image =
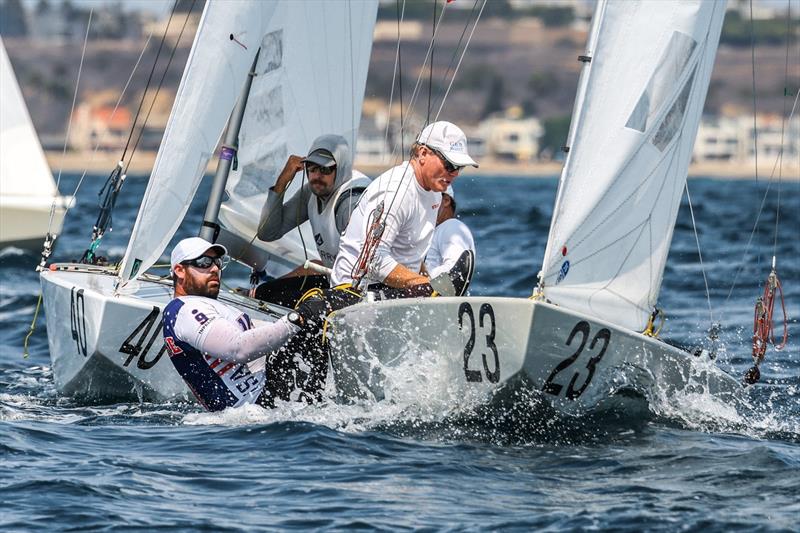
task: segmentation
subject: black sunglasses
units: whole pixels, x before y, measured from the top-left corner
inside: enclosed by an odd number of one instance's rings
[[[323,167],[319,165],[312,163],[306,163],[306,171],[309,173],[314,172],[318,172],[326,176],[330,175],[336,171],[336,166],[328,167]]]
[[[200,269],[208,269],[214,264],[222,271],[227,265],[229,261],[228,256],[214,257],[204,255],[197,258],[181,262],[182,265],[189,266],[193,266]]]
[[[461,166],[453,165],[450,161],[446,159],[442,153],[435,149],[429,146],[425,145],[428,149],[436,155],[442,162],[445,169],[449,173],[451,173],[462,170],[466,166]]]

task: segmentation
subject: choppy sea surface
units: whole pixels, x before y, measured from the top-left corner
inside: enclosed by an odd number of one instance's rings
[[[776,252],[789,318],[790,343],[782,352],[768,351],[760,383],[747,391],[747,410],[695,391],[678,391],[650,399],[619,397],[604,410],[579,417],[558,416],[534,397],[527,405],[480,407],[445,414],[422,404],[286,406],[269,412],[253,406],[209,415],[192,404],[148,404],[82,405],[59,395],[53,383],[45,323],[41,315],[29,343],[29,358],[23,358],[23,342],[37,306],[39,283],[34,269],[39,256],[13,249],[0,250],[0,530],[101,530],[252,531],[270,529],[413,529],[797,531],[800,520],[800,226],[800,181],[768,187],[766,181],[693,179],[689,183],[700,244],[699,254],[686,199],[679,215],[660,299],[668,317],[662,336],[686,346],[707,345],[706,332],[710,324],[701,257],[710,290],[711,310],[722,327],[717,365],[739,378],[751,364],[750,347],[753,307]],[[473,295],[529,296],[541,264],[556,190],[556,179],[463,178],[455,186],[460,214],[475,234],[479,257],[472,291]],[[88,176],[79,190],[77,206],[69,214],[53,259],[76,260],[89,243],[102,176]],[[113,231],[104,241],[100,252],[116,260],[122,255],[146,182],[145,177],[130,177],[116,206]],[[209,184],[206,180],[177,238],[197,232]],[[226,270],[228,284],[245,283],[245,271]],[[63,176],[61,192],[74,191],[78,176]]]

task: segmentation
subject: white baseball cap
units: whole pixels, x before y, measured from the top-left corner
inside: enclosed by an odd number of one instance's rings
[[[451,198],[455,200],[454,190],[453,189],[452,185],[448,185],[447,190],[446,188],[445,194],[449,195]]]
[[[463,131],[457,125],[444,121],[437,121],[425,127],[420,134],[417,140],[418,143],[428,146],[438,151],[452,164],[458,166],[473,166],[477,168],[478,164],[468,155],[467,148],[467,139]]]
[[[213,248],[219,252],[220,256],[227,255],[227,250],[223,245],[217,244],[213,244],[199,237],[192,237],[181,240],[174,248],[171,254],[171,273],[176,265],[185,261],[195,259],[203,255],[208,251]]]

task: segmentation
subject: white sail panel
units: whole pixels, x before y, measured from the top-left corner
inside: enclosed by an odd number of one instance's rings
[[[230,174],[226,188],[229,198],[220,211],[220,220],[223,226],[241,238],[238,245],[225,239],[233,257],[247,256],[249,247],[254,246],[295,265],[307,258],[318,258],[316,248],[308,223],[302,225],[304,244],[295,230],[277,241],[265,243],[255,238],[261,209],[266,200],[268,188],[272,186],[290,154],[304,155],[315,138],[323,134],[338,134],[348,139],[353,155],[360,119],[378,2],[309,0],[302,2],[281,2],[270,22],[261,41],[261,51],[239,138],[238,169]],[[299,173],[285,194],[287,199],[298,190],[301,180]],[[282,273],[271,269],[270,274]]]
[[[634,330],[642,330],[657,299],[699,121],[705,99],[725,10],[725,2],[683,0],[674,2],[612,1],[599,3],[595,22],[596,42],[586,74],[587,78],[573,121],[570,150],[562,175],[542,270],[543,293],[551,301]]]
[[[33,198],[52,199],[58,192],[52,175],[30,117],[4,45],[0,39],[0,93],[2,100],[0,104],[0,194],[5,197],[22,196]],[[50,201],[45,203],[49,207]]]
[[[276,3],[254,0],[210,1],[206,5],[183,75],[148,186],[121,266],[120,279],[123,283],[143,272],[158,260],[183,219],[243,86],[267,25],[276,8]]]

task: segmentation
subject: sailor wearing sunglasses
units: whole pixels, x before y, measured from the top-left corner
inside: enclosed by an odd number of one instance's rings
[[[353,213],[352,220],[341,240],[339,252],[330,278],[333,285],[360,283],[359,290],[369,286],[387,298],[431,295],[434,289],[429,278],[419,272],[431,242],[443,193],[448,189],[465,166],[479,166],[468,154],[466,135],[457,125],[445,121],[437,121],[425,127],[411,148],[410,160],[389,170],[374,180],[364,193],[361,201]],[[378,242],[370,243],[371,228],[378,217],[384,226]],[[466,258],[460,269],[472,272],[472,258]],[[365,250],[375,249],[368,263],[364,265]],[[462,281],[454,289],[461,294],[465,288]]]
[[[309,220],[321,264],[329,268],[333,265],[339,246],[340,236],[347,226],[352,212],[370,181],[364,174],[352,168],[352,155],[346,139],[339,135],[323,135],[314,140],[307,156],[290,155],[274,186],[269,189],[267,200],[262,210],[258,231],[259,240],[274,241]],[[327,288],[329,284],[327,277],[299,267],[283,278],[262,284],[256,291],[257,298],[291,307],[302,293],[313,287]],[[284,194],[291,181],[298,172],[304,172],[307,180],[289,200],[284,203]]]
[[[381,299],[425,297],[437,294],[452,296],[465,294],[472,276],[474,256],[471,250],[464,250],[452,267],[432,279],[422,272],[424,259],[431,243],[442,197],[465,166],[479,166],[468,154],[466,136],[458,126],[449,122],[439,121],[425,127],[411,148],[410,160],[384,172],[367,187],[342,238],[331,276],[332,289],[306,292],[296,307],[306,318],[305,332],[290,339],[285,348],[290,353],[314,354],[314,360],[327,361],[329,345],[323,342],[325,319],[331,312],[359,302],[366,291]]]
[[[290,336],[299,331],[305,320],[295,311],[272,323],[252,321],[247,314],[218,300],[221,271],[227,263],[227,251],[224,246],[211,243],[199,237],[191,237],[178,242],[171,255],[171,269],[174,287],[174,298],[164,309],[164,337],[172,363],[202,405],[211,412],[247,404],[255,403],[265,407],[273,407],[276,397],[284,400],[299,399],[305,396],[304,383],[319,382],[311,376],[298,376],[295,368],[279,368],[281,357],[264,358],[280,348]],[[312,363],[304,367],[313,369],[316,365]]]

